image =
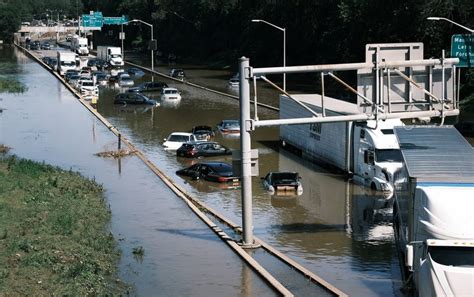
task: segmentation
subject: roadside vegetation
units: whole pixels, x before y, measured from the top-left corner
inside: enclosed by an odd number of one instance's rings
[[[10,296],[68,296],[77,296],[92,295],[105,296],[126,295],[129,288],[116,277],[116,266],[120,256],[113,237],[108,229],[111,213],[104,199],[102,187],[93,181],[83,178],[77,173],[62,170],[58,168],[10,156],[0,155],[0,289],[1,295]]]
[[[26,91],[27,89],[25,85],[19,81],[15,79],[9,78],[0,77],[0,93],[5,93],[3,92],[12,93],[22,93]]]
[[[26,91],[27,87],[21,82],[16,78],[14,74],[17,73],[17,64],[9,62],[0,61],[0,94],[5,92],[10,93],[22,93]]]

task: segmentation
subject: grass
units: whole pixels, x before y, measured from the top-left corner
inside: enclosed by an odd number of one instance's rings
[[[116,278],[116,268],[120,255],[113,237],[108,230],[111,214],[104,199],[102,187],[93,181],[84,178],[77,173],[38,163],[13,157],[0,156],[0,291],[0,295],[8,296],[27,295],[35,296],[58,295],[80,296],[85,295],[126,295],[128,289],[126,285]]]
[[[27,88],[24,84],[19,81],[15,79],[0,77],[0,93],[6,92],[9,93],[21,93],[26,92]]]

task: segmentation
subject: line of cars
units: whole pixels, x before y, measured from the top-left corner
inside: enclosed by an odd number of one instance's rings
[[[194,126],[191,132],[172,132],[164,141],[163,145],[166,151],[176,151],[176,156],[184,158],[199,158],[232,155],[232,150],[212,140],[215,134],[211,127],[207,126]],[[240,178],[233,173],[232,165],[224,162],[211,161],[197,163],[185,168],[176,171],[177,175],[189,177],[194,180],[198,180],[202,179],[207,181],[225,183],[231,188],[239,187]],[[303,192],[301,178],[297,172],[269,172],[266,176],[261,178],[264,188],[272,195],[301,195]],[[240,123],[236,120],[223,120],[217,126],[220,132],[227,135],[231,134],[236,135],[240,135]]]

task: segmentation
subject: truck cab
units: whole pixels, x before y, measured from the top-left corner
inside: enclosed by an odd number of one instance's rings
[[[111,66],[124,66],[124,61],[123,61],[120,48],[116,47],[109,47],[107,50],[107,54],[109,62]]]
[[[64,76],[67,71],[70,70],[76,70],[76,54],[72,53],[73,52],[58,51],[57,54],[57,69],[58,73],[62,76]]]
[[[400,149],[393,128],[396,126],[403,126],[403,123],[397,119],[392,120],[378,121],[371,121],[360,123],[355,123],[353,132],[354,134],[354,162],[353,166],[354,180],[359,183],[371,187],[372,189],[387,192],[393,192],[392,186],[394,173],[402,167]]]
[[[453,126],[416,126],[409,129],[395,128],[395,133],[401,148],[403,168],[395,174],[394,183],[395,193],[394,198],[393,223],[394,231],[401,258],[402,271],[406,280],[412,281],[419,296],[474,296],[474,217],[471,212],[474,207],[474,149]]]

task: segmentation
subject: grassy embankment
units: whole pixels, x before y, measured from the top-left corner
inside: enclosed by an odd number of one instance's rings
[[[83,178],[77,173],[62,170],[58,168],[12,157],[4,157],[0,156],[0,289],[1,295],[9,296],[18,295],[67,295],[71,296],[94,295],[126,295],[127,287],[116,278],[116,266],[120,256],[114,240],[108,229],[111,214],[104,199],[102,187],[93,181]]]

